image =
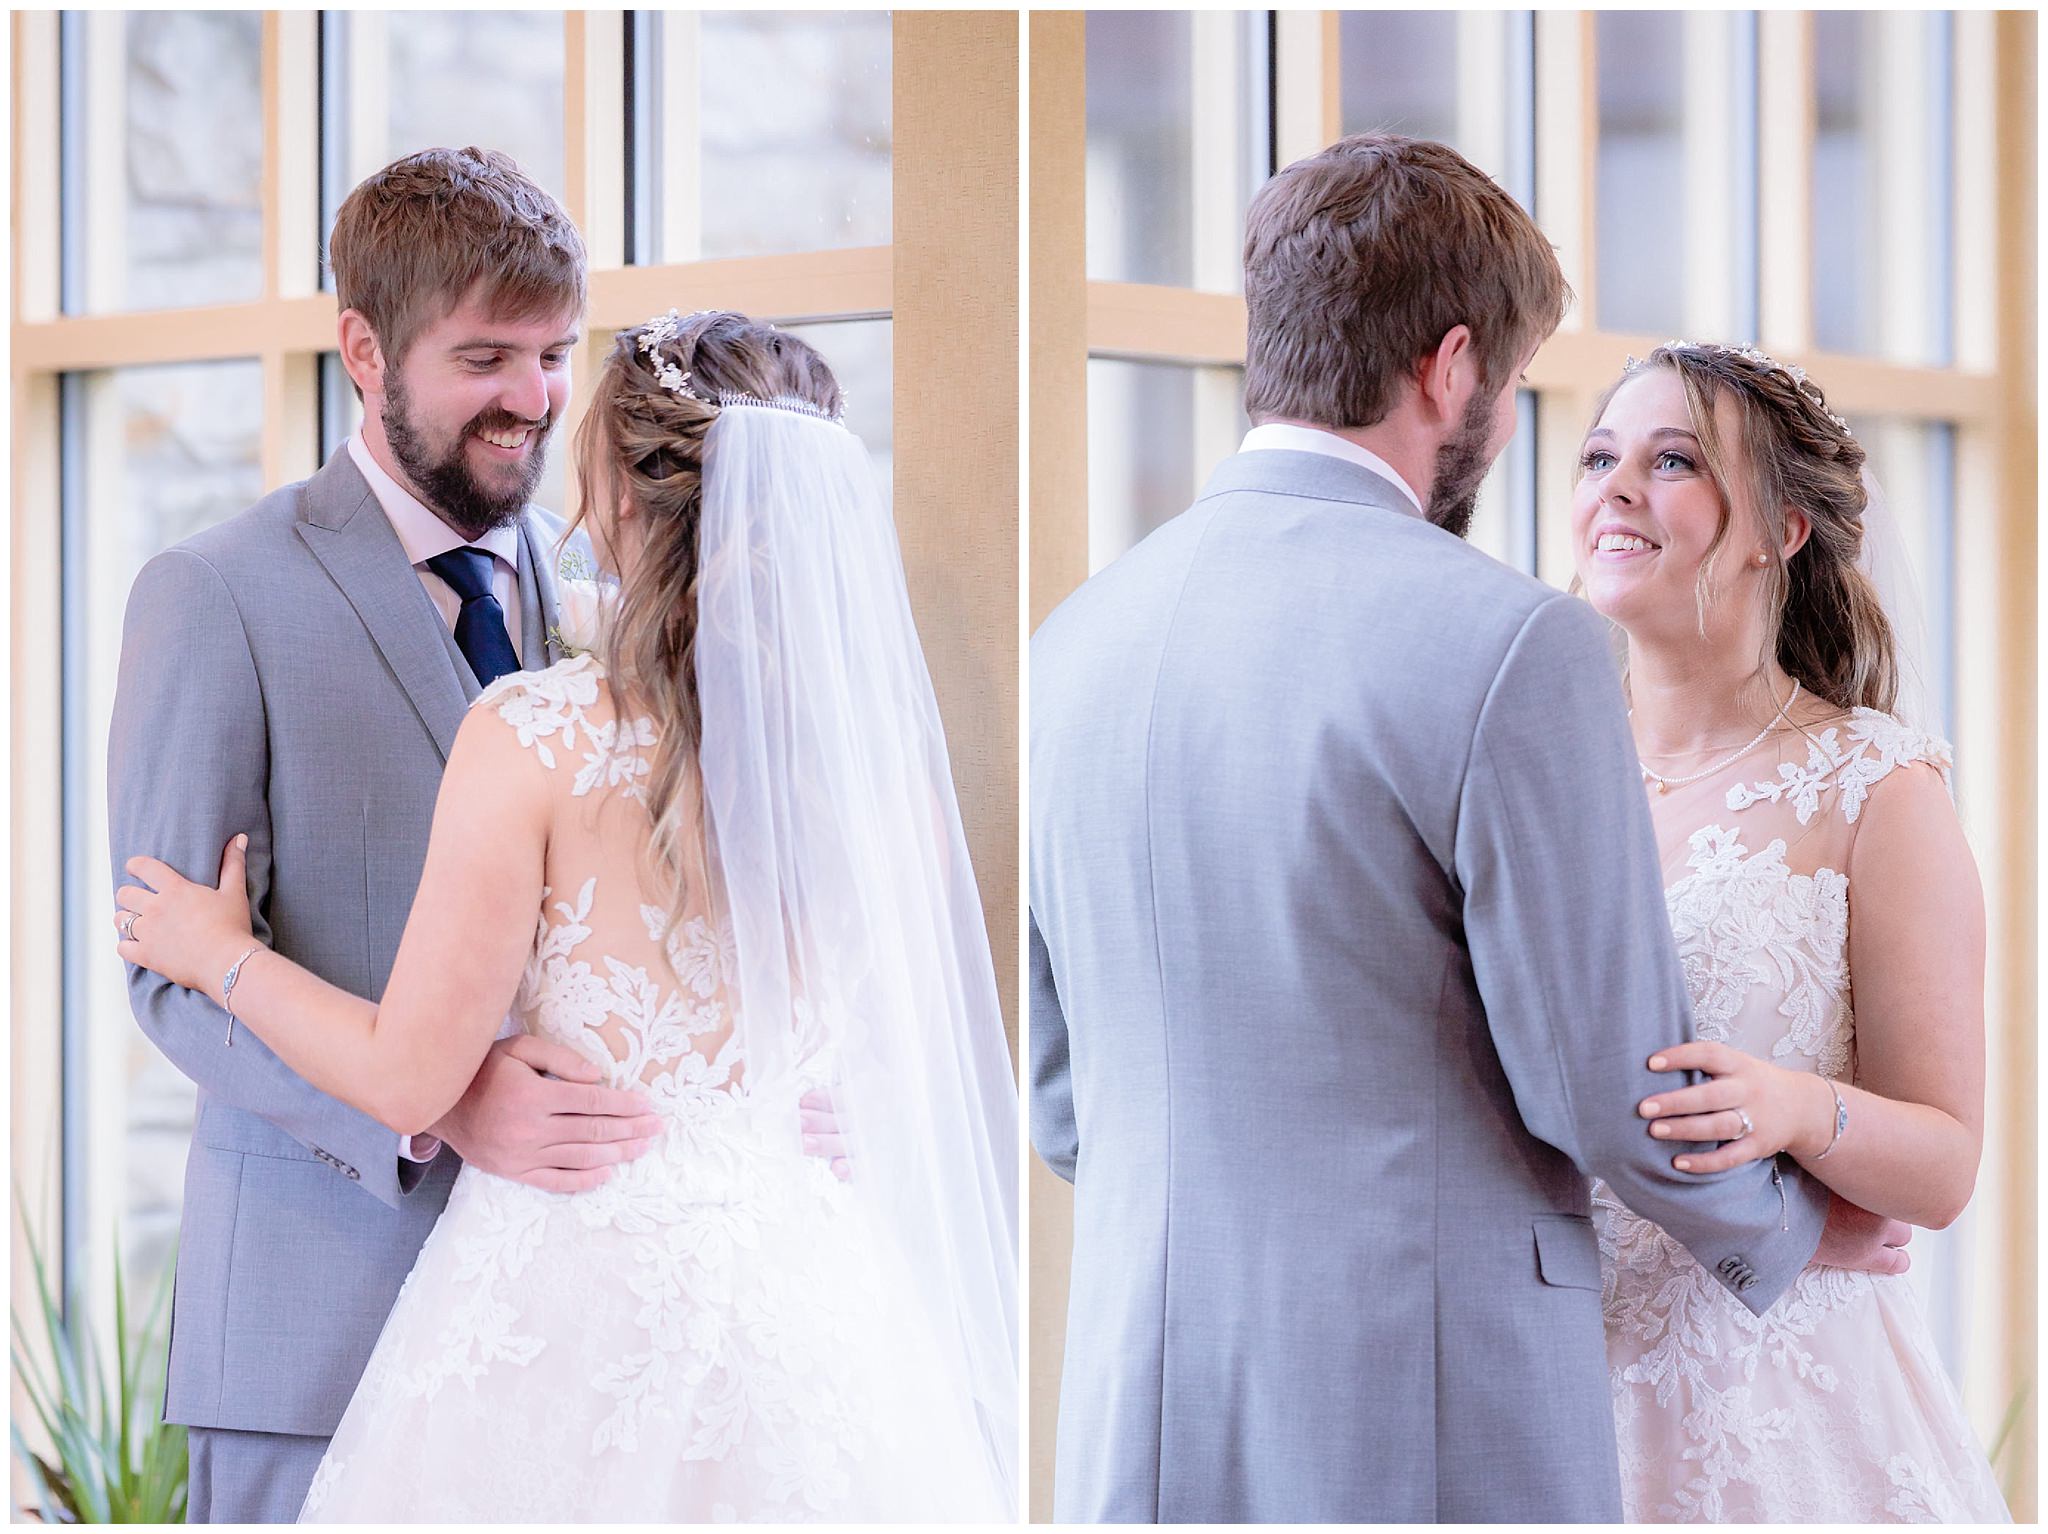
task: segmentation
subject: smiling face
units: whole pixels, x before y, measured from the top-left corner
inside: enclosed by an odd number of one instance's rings
[[[470,541],[517,518],[543,473],[552,430],[569,406],[572,356],[579,329],[573,314],[544,320],[510,319],[489,313],[472,297],[419,333],[398,367],[383,366],[378,390],[365,388],[366,413],[378,423],[393,463],[421,500]]]
[[[1583,593],[1595,608],[1636,638],[1700,642],[1704,625],[1709,639],[1738,638],[1763,620],[1769,563],[1765,533],[1738,493],[1728,500],[1708,469],[1706,452],[1695,430],[1684,384],[1672,369],[1654,366],[1622,383],[1584,442],[1572,516],[1574,559]],[[1735,486],[1748,482],[1738,409],[1732,396],[1723,390],[1715,395],[1713,431],[1721,467]]]

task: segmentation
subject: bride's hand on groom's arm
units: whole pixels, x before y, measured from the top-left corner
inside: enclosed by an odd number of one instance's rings
[[[464,1094],[428,1133],[452,1146],[465,1162],[484,1171],[551,1192],[574,1192],[595,1188],[609,1179],[616,1164],[635,1159],[652,1147],[663,1125],[641,1094],[606,1088],[600,1068],[571,1047],[527,1034],[495,1042]]]
[[[123,867],[135,882],[118,890],[113,918],[120,956],[219,1002],[221,985],[227,971],[253,942],[246,881],[246,835],[237,835],[224,850],[216,888],[188,880],[168,864],[147,855],[130,858]]]
[[[1711,1079],[1656,1093],[1637,1104],[1653,1138],[1685,1142],[1722,1142],[1709,1152],[1689,1151],[1673,1158],[1672,1165],[1680,1172],[1705,1175],[1788,1151],[1798,1157],[1811,1158],[1827,1150],[1834,1122],[1834,1097],[1825,1080],[1814,1073],[1789,1070],[1718,1042],[1692,1041],[1658,1051],[1647,1063],[1652,1071],[1701,1071]]]

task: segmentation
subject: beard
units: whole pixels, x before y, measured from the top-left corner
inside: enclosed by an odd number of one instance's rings
[[[1433,478],[1426,504],[1427,520],[1463,539],[1468,535],[1474,516],[1478,491],[1496,455],[1488,451],[1497,398],[1475,393],[1456,431],[1438,450]]]
[[[534,424],[493,407],[470,419],[444,450],[437,450],[413,420],[402,371],[389,371],[380,418],[392,455],[431,508],[469,543],[518,519],[544,472],[546,449],[554,421],[551,415]],[[465,441],[482,429],[512,431],[530,427],[534,434],[528,453],[513,478],[495,492],[477,479],[466,460]]]

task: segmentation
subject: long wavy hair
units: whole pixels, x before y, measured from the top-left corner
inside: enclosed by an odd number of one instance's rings
[[[843,407],[840,387],[820,353],[796,336],[735,312],[708,312],[690,316],[651,352],[642,346],[647,324],[619,331],[575,436],[579,508],[571,530],[592,518],[608,547],[618,551],[623,530],[618,509],[629,499],[639,526],[635,564],[597,646],[621,714],[650,717],[656,730],[646,791],[652,826],[651,851],[657,872],[676,891],[703,872],[705,843],[697,760],[702,718],[695,671],[701,511],[706,439],[722,408],[715,402],[724,392],[761,398],[795,397],[834,415]]]
[[[1752,507],[1769,557],[1765,587],[1767,653],[1759,655],[1756,678],[1761,683],[1771,657],[1808,692],[1840,708],[1860,706],[1888,712],[1895,706],[1899,684],[1898,644],[1878,592],[1858,562],[1864,539],[1864,448],[1829,409],[1819,385],[1753,352],[1714,345],[1672,344],[1659,347],[1600,395],[1590,425],[1597,425],[1620,386],[1649,368],[1675,372],[1685,391],[1691,422],[1721,503],[1720,523],[1701,567],[1696,593],[1702,632],[1718,553],[1729,536],[1737,503]],[[1716,429],[1716,401],[1725,396],[1733,401],[1746,473],[1737,473],[1733,448]],[[1782,554],[1788,508],[1803,510],[1812,530],[1789,559]]]

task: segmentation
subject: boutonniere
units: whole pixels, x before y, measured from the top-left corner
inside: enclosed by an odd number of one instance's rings
[[[547,637],[564,659],[578,658],[594,651],[616,605],[617,587],[593,580],[565,579],[557,583],[557,622],[548,629]]]

